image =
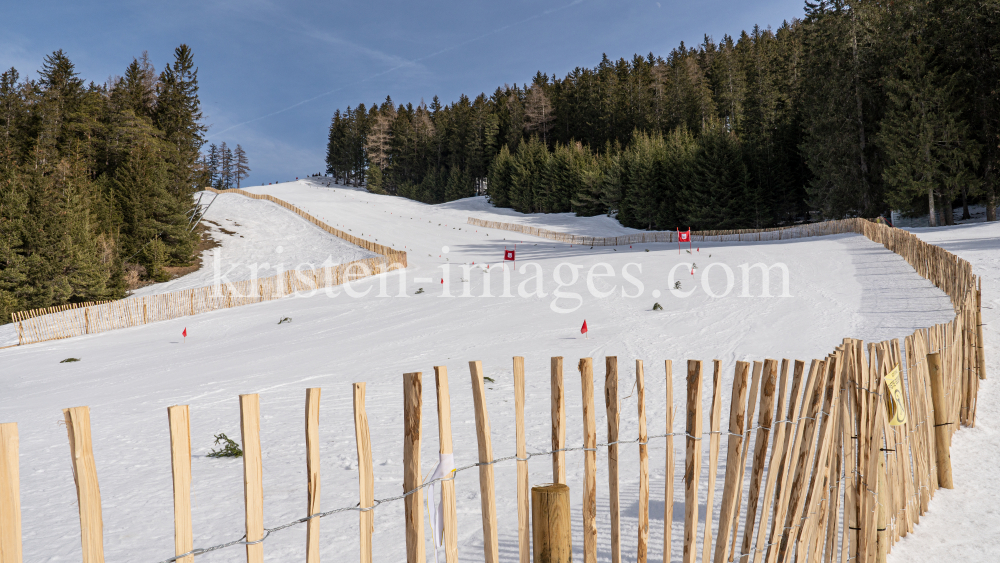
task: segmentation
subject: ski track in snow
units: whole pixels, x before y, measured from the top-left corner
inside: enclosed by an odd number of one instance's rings
[[[723,418],[726,422],[735,360],[825,358],[846,336],[872,341],[903,336],[955,316],[947,298],[896,255],[856,234],[769,242],[705,243],[690,255],[667,243],[620,247],[579,247],[465,224],[468,215],[597,236],[631,233],[608,217],[582,218],[560,215],[523,215],[490,207],[483,197],[433,206],[308,179],[250,190],[283,198],[338,228],[409,252],[405,297],[378,297],[383,280],[390,296],[398,294],[399,274],[354,283],[367,297],[301,296],[84,337],[0,351],[0,420],[19,422],[25,561],[80,559],[79,524],[71,466],[60,408],[89,404],[104,513],[106,559],[157,562],[174,553],[167,405],[191,404],[194,542],[199,548],[236,539],[243,535],[242,461],[206,458],[216,432],[239,437],[239,393],[261,393],[265,526],[272,527],[306,515],[305,447],[302,426],[304,388],[321,387],[322,510],[357,504],[357,467],[350,383],[366,380],[377,499],[402,493],[402,373],[421,370],[424,377],[422,471],[427,476],[437,463],[437,424],[433,365],[449,366],[456,465],[465,466],[478,460],[467,361],[483,360],[486,384],[495,458],[514,454],[512,356],[523,355],[526,363],[526,425],[529,452],[549,450],[549,357],[563,355],[569,447],[582,444],[579,357],[594,357],[598,441],[607,441],[603,401],[604,355],[618,355],[622,440],[637,437],[636,394],[631,394],[635,358],[645,360],[648,433],[664,433],[664,359],[674,359],[675,431],[683,427],[686,359],[704,360],[706,431],[711,391],[711,359],[722,360]],[[966,538],[998,519],[994,510],[996,479],[982,478],[981,458],[998,472],[988,380],[980,390],[979,427],[958,432],[953,449],[957,490],[939,492],[915,534],[895,547],[895,561],[922,561],[932,544]],[[498,265],[504,249],[518,243],[518,267],[536,261],[544,271],[546,298],[482,298],[482,271],[462,272],[461,263]],[[922,235],[969,259],[986,279],[984,301],[994,306],[1000,224],[934,230]],[[461,472],[456,479],[460,560],[482,560],[478,472]],[[636,445],[620,446],[623,561],[634,560],[637,532],[638,454]],[[677,268],[684,291],[692,288],[710,263],[727,263],[735,272],[736,289],[716,300],[700,290],[685,300],[670,295],[666,276],[675,263],[697,261],[696,276]],[[501,560],[516,560],[516,470],[513,461],[495,466]],[[740,298],[741,263],[787,263],[791,282],[791,298]],[[395,501],[375,509],[375,561],[405,560],[403,504]],[[321,519],[321,553],[326,561],[357,557],[358,516],[350,512]],[[650,442],[651,496],[650,554],[658,559],[662,544],[665,439]],[[553,271],[561,261],[582,265],[577,284],[562,289],[584,295],[581,309],[567,315],[552,312]],[[305,526],[298,526],[273,534],[263,545],[269,562],[304,559]],[[576,557],[582,557],[582,455],[566,454]],[[598,560],[610,561],[607,455],[598,453]],[[683,523],[683,439],[675,438],[675,503],[671,508],[674,559],[680,558]],[[306,222],[282,210],[257,217],[261,232],[289,234]],[[597,290],[616,290],[603,300],[587,294],[587,271],[598,262],[610,263],[617,276],[593,280]],[[544,457],[530,460],[531,483],[551,482],[551,461]],[[198,557],[206,562],[243,561],[246,550],[236,546]],[[329,247],[311,242],[301,245],[302,261],[322,261]],[[622,297],[637,290],[620,275],[627,263],[645,287],[640,298]],[[475,297],[441,298],[440,278],[447,276],[452,295],[460,295],[466,278]],[[987,326],[991,375],[998,373],[996,332]],[[233,259],[246,262],[273,260],[270,238],[257,254]],[[716,292],[726,285],[722,268],[713,268],[710,279]],[[249,215],[259,202],[227,195]],[[707,469],[706,456],[699,491],[704,521]],[[719,470],[714,511],[717,518],[725,471]],[[532,273],[511,272],[513,293]],[[222,217],[249,226],[252,220],[234,212]],[[492,275],[492,293],[499,295],[502,270]],[[589,323],[589,340],[578,332],[584,318]],[[985,561],[986,547],[968,558]],[[984,311],[984,320],[996,318],[996,309]],[[78,363],[59,364],[66,357],[82,358]]]

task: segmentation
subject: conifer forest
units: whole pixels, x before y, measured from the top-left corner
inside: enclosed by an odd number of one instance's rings
[[[972,203],[986,204],[988,220],[995,220],[1000,188],[1000,3],[995,0],[904,0],[893,2],[826,0],[805,3],[805,15],[773,30],[757,28],[717,39],[706,36],[699,46],[681,44],[666,55],[635,55],[631,60],[603,58],[594,68],[578,67],[562,77],[538,72],[529,84],[497,87],[491,95],[465,96],[446,106],[438,97],[398,105],[392,100],[335,111],[328,131],[327,172],[343,182],[434,204],[485,193],[493,204],[523,212],[574,212],[579,215],[612,214],[625,226],[654,230],[756,228],[852,216],[875,217],[897,210],[910,215],[941,215],[945,224],[954,222],[953,208],[966,215]]]
[[[0,74],[0,323],[9,322],[12,312],[35,308],[125,297],[130,279],[167,280],[165,267],[191,264],[199,238],[188,225],[193,193],[209,182],[200,154],[205,130],[198,97],[198,73],[190,47],[181,44],[173,53],[173,59],[158,73],[147,55],[134,59],[121,76],[100,84],[82,80],[67,54],[60,50],[45,57],[37,80],[25,79],[14,67]]]

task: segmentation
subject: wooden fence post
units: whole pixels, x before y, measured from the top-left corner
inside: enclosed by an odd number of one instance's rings
[[[981,309],[982,307],[982,282],[980,277],[979,282],[979,287],[976,292],[976,309],[975,313],[976,335],[976,347],[977,363],[979,370],[979,379],[986,380],[985,355],[985,344],[983,332],[983,326]]]
[[[665,360],[665,369],[666,387],[665,396],[666,418],[666,443],[664,509],[664,532],[663,563],[670,563],[671,559],[674,488],[674,418],[672,392],[672,360]]]
[[[83,563],[104,563],[103,542],[103,525],[100,492],[92,446],[89,407],[84,406],[63,409],[70,445],[72,462],[77,492],[79,513],[81,525],[81,536]]]
[[[422,483],[420,460],[422,400],[422,372],[404,373],[403,379],[404,387],[404,448],[403,455],[404,475],[403,492],[415,491],[404,499],[405,513],[407,563],[426,563],[423,527],[423,491],[418,488]]]
[[[584,480],[583,487],[582,520],[584,547],[583,558],[585,563],[596,563],[596,539],[597,535],[596,520],[596,419],[594,409],[593,368],[591,358],[580,359],[579,368],[581,375],[581,383],[583,404],[584,464]]]
[[[570,563],[572,559],[572,548],[569,488],[564,484],[548,484],[531,488],[532,521],[534,548],[534,563]]]
[[[320,512],[320,490],[321,492],[319,438],[318,431],[321,388],[307,388],[306,392],[305,413],[305,432],[307,461],[307,517],[312,517]],[[319,518],[313,518],[307,522],[307,547],[306,551],[307,563],[320,563],[319,542],[320,522]]]
[[[608,466],[611,536],[611,563],[620,563],[621,559],[619,477],[618,451],[619,417],[618,383],[617,358],[609,355],[606,359],[606,373],[604,390],[606,409],[608,435]]]
[[[446,366],[435,366],[439,431],[440,457],[446,459],[454,468],[450,400],[447,370]],[[444,539],[445,557],[446,563],[457,563],[457,516],[454,480],[444,480],[439,483],[441,487],[441,501],[443,508],[443,529],[438,531],[439,537]]]
[[[712,401],[710,409],[710,433],[708,487],[706,502],[706,515],[702,546],[702,563],[710,563],[711,559],[712,526],[714,501],[719,455],[721,419],[721,362],[713,359],[713,388]]]
[[[739,526],[739,507],[742,506],[743,490],[742,484],[744,481],[746,460],[750,443],[749,431],[744,435],[740,457],[738,481],[739,485],[736,490],[736,498],[735,505],[737,509],[733,515],[732,530],[732,550],[729,554],[729,561],[733,561],[737,548],[736,544]],[[752,427],[754,414],[756,409],[763,362],[754,361],[746,414],[747,425]]]
[[[513,358],[513,370],[515,401],[515,418],[517,481],[518,529],[518,536],[520,559],[520,563],[531,563],[529,515],[530,507],[530,493],[524,417],[525,389],[524,358],[519,356]]]
[[[263,516],[262,457],[260,442],[259,428],[260,411],[258,394],[245,394],[240,396],[241,432],[243,451],[246,542],[260,542],[246,545],[247,563],[263,563],[263,537],[264,533]]]
[[[951,431],[949,427],[954,421],[947,420],[951,417],[947,407],[943,380],[944,376],[941,366],[940,353],[927,354],[927,360],[931,385],[931,393],[934,411],[935,435],[936,439],[935,443],[938,481],[939,487],[949,489],[954,488],[950,455]]]
[[[777,361],[768,358],[763,365],[763,387],[760,402],[760,411],[758,415],[758,425],[751,474],[751,479],[746,514],[746,522],[741,554],[749,554],[753,537],[753,533],[756,522],[756,514],[771,428],[774,416],[774,408],[777,379]],[[762,519],[765,523],[766,525],[766,515]]]
[[[365,382],[352,384],[353,394],[353,408],[359,478],[359,505],[362,509],[374,507],[374,484],[370,435],[365,405]],[[372,540],[374,513],[370,510],[359,511],[360,547],[360,563],[372,563]]]
[[[730,532],[737,509],[737,489],[742,487],[742,481],[737,478],[741,475],[740,458],[746,422],[745,418],[747,386],[750,370],[750,364],[739,360],[736,365],[731,397],[728,446],[727,451],[727,463],[722,503],[721,502],[719,526],[714,555],[713,563],[724,563],[728,558],[728,551]]]
[[[478,442],[480,477],[481,503],[484,545],[484,559],[486,563],[499,563],[499,552],[493,465],[490,425],[486,404],[482,365],[481,361],[470,361],[470,367]]]
[[[566,438],[566,423],[564,399],[563,372],[563,357],[551,357],[551,409],[552,431],[552,450],[561,450],[565,448]],[[565,452],[557,451],[552,455],[553,473],[553,483],[566,484]]]
[[[193,539],[191,509],[191,450],[189,405],[175,405],[167,408],[170,433],[174,510],[175,538],[175,556],[193,551]],[[193,554],[183,558],[177,559],[177,563],[192,563],[194,559]]]
[[[649,474],[648,437],[645,404],[644,370],[642,360],[636,360],[636,376],[637,398],[639,441],[639,480],[637,563],[646,563],[647,559],[649,535]]]
[[[683,554],[683,563],[694,563],[696,559],[696,540],[698,520],[698,498],[697,494],[701,465],[701,441],[703,429],[702,402],[702,366],[700,360],[688,360],[686,425],[687,443],[685,465],[685,520]]]
[[[0,563],[22,563],[22,542],[21,515],[19,491],[19,441],[17,423],[0,423]]]
[[[789,360],[782,360],[778,394],[778,400],[775,415],[779,420],[772,448],[771,456],[767,472],[767,479],[765,484],[761,514],[761,523],[758,531],[752,559],[752,563],[759,563],[763,557],[764,551],[767,516],[777,495],[775,489],[779,475],[783,475],[785,455],[787,444],[786,436],[792,415],[786,415],[785,422],[780,422],[780,418],[786,410]],[[794,390],[798,390],[799,386],[793,383]],[[775,526],[772,519],[772,534]],[[801,369],[797,374],[801,377]]]

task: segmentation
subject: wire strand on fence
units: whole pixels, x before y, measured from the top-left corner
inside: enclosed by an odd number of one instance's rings
[[[706,431],[700,436],[693,436],[685,432],[675,432],[647,436],[647,441],[643,442],[638,438],[630,440],[622,440],[606,443],[598,443],[595,448],[579,447],[570,447],[538,452],[527,452],[526,457],[521,458],[516,455],[501,457],[488,462],[478,462],[453,469],[449,476],[428,481],[400,495],[374,500],[370,507],[351,506],[339,508],[305,517],[271,528],[265,528],[263,537],[254,541],[245,541],[245,533],[240,539],[205,548],[199,548],[162,560],[157,563],[171,563],[188,556],[195,556],[237,545],[253,545],[261,543],[273,533],[296,525],[305,523],[315,518],[321,518],[348,511],[365,512],[373,510],[380,505],[404,499],[419,491],[437,483],[455,480],[458,473],[482,466],[489,466],[513,460],[520,461],[527,461],[534,457],[549,456],[555,453],[582,451],[596,452],[601,448],[607,448],[613,445],[624,444],[646,445],[654,439],[680,436],[697,440],[712,434],[726,434],[736,437],[745,437],[764,426],[757,426],[747,430],[745,434],[732,433],[727,431]],[[815,420],[811,417],[799,417],[796,422],[803,420]],[[775,422],[791,422],[789,419]]]

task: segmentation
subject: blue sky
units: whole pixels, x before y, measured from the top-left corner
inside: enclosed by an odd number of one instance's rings
[[[595,67],[604,52],[613,59],[652,52],[664,56],[681,42],[698,45],[706,33],[716,39],[757,25],[774,27],[803,14],[803,0],[711,0],[618,2],[605,0],[523,0],[420,3],[383,1],[349,2],[330,0],[324,2],[248,0],[53,2],[54,1],[8,2],[0,19],[0,68],[16,67],[24,75],[36,76],[44,55],[60,48],[66,51],[84,79],[99,82],[122,73],[131,60],[147,50],[158,71],[171,60],[174,47],[185,42],[193,48],[210,142],[244,146],[253,172],[244,185],[281,181],[323,171],[327,128],[334,109],[382,101],[388,94],[397,103],[428,101],[437,94],[445,104],[465,94],[491,93],[498,85],[529,82],[537,70],[560,77],[577,66]]]

